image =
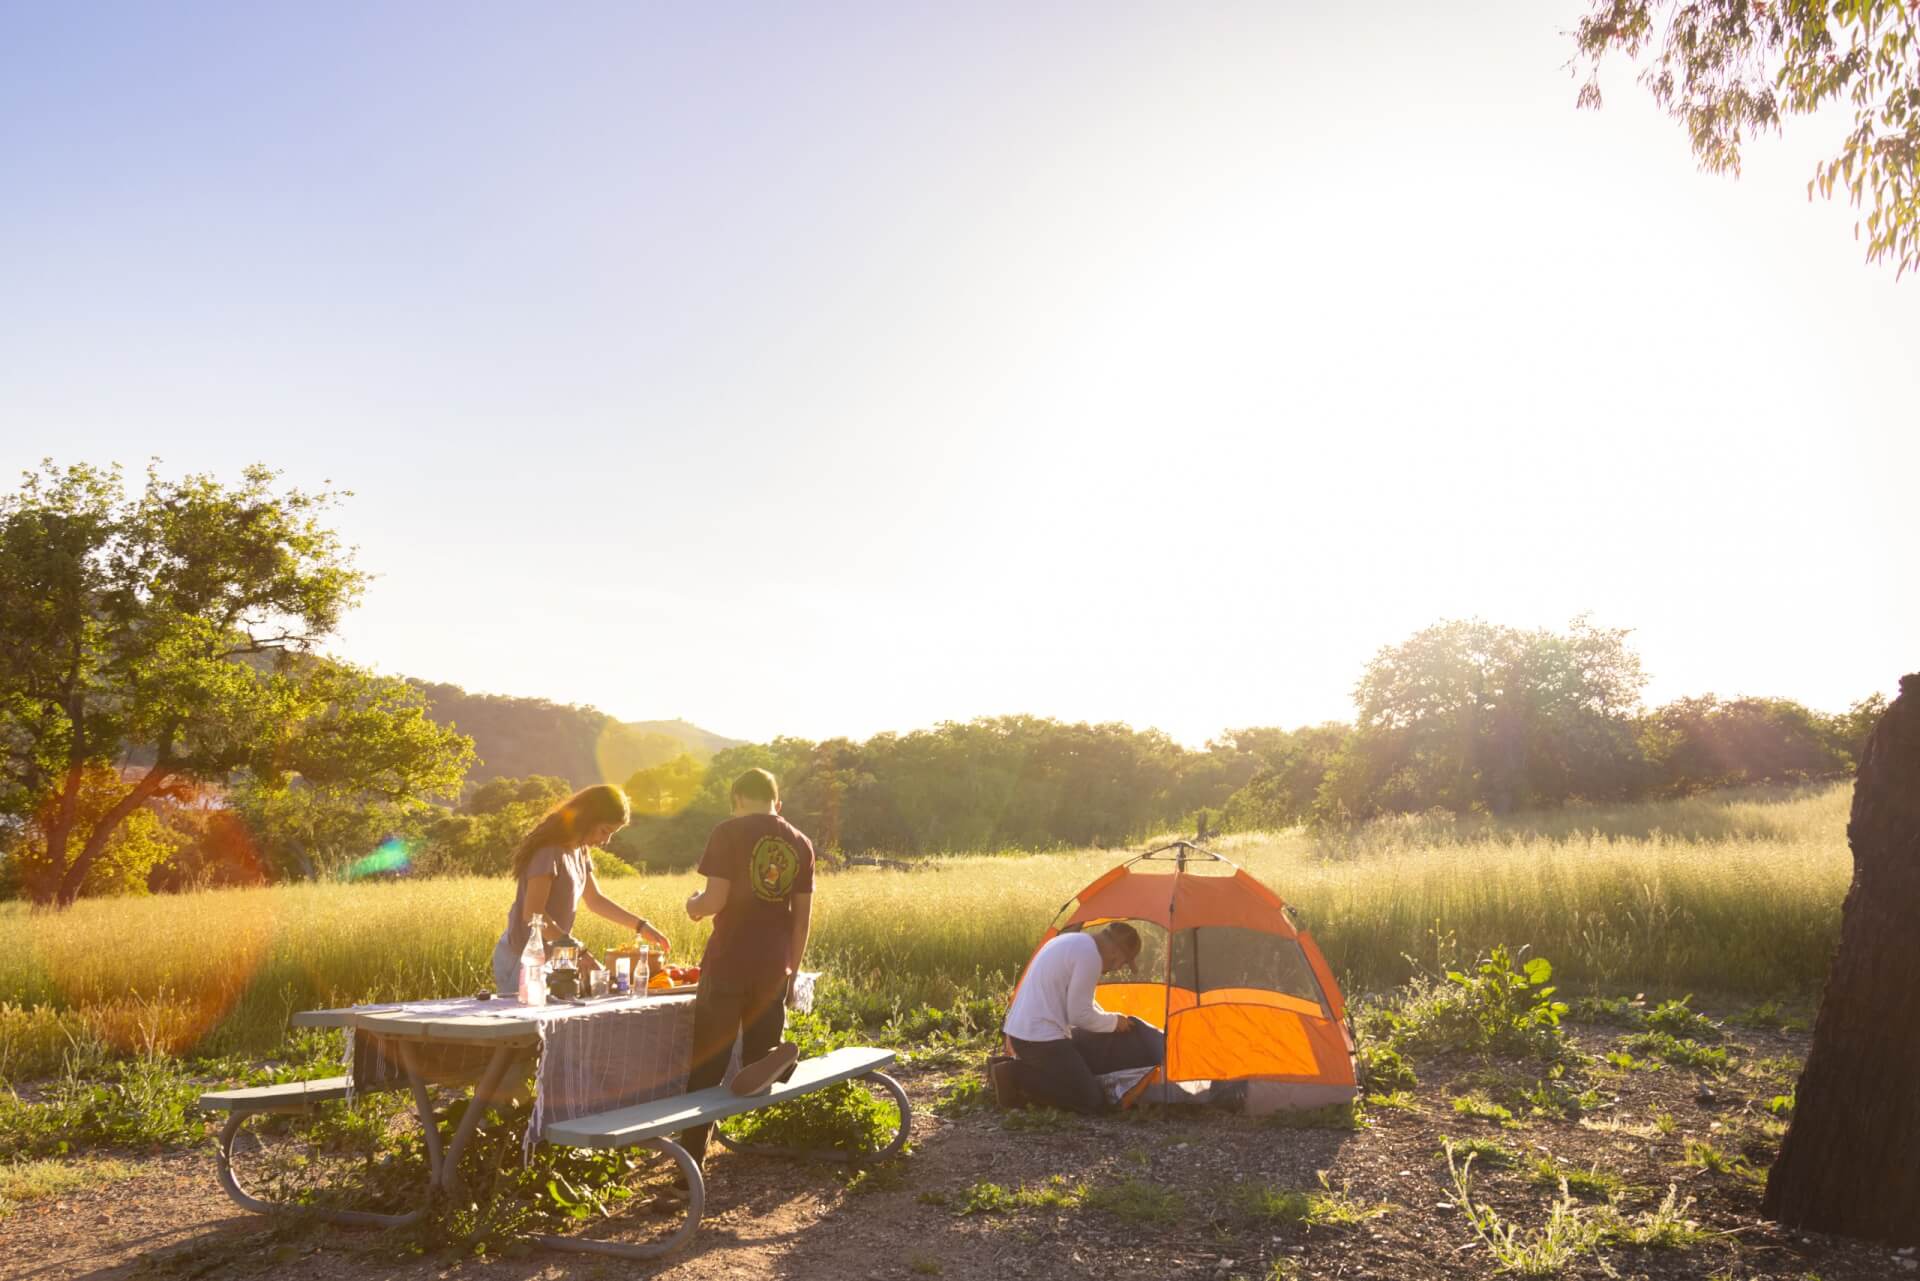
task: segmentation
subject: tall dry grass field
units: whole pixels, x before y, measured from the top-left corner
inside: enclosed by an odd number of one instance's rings
[[[1405,981],[1412,967],[1466,958],[1497,942],[1531,946],[1569,985],[1768,996],[1810,993],[1824,975],[1851,869],[1844,833],[1849,787],[1787,793],[1726,793],[1674,803],[1574,809],[1501,821],[1422,817],[1377,823],[1332,839],[1299,832],[1225,838],[1218,847],[1297,906],[1349,988],[1372,991]],[[28,1041],[85,1032],[127,1049],[265,1052],[279,1042],[292,1011],[320,1006],[471,992],[489,984],[487,962],[513,893],[506,880],[458,879],[374,884],[316,884],[84,902],[64,914],[31,913],[16,903],[0,908],[0,1075]],[[1056,908],[1125,853],[1110,851],[931,859],[909,871],[853,869],[820,878],[810,962],[838,980],[840,1001],[866,1015],[1006,990]],[[706,931],[687,922],[680,905],[697,880],[685,874],[606,882],[612,896],[659,923],[682,955],[696,954]],[[583,915],[579,932],[594,947],[614,941],[613,927]]]

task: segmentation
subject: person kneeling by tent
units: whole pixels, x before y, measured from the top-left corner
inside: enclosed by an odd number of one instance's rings
[[[993,1060],[988,1071],[998,1104],[1015,1108],[1031,1101],[1091,1115],[1110,1107],[1098,1075],[1162,1064],[1165,1045],[1163,1033],[1138,1018],[1114,1014],[1099,1007],[1092,995],[1103,973],[1131,966],[1140,953],[1141,941],[1133,927],[1117,921],[1094,931],[1063,933],[1047,941],[1033,957],[1005,1020],[1004,1031],[1014,1055]]]

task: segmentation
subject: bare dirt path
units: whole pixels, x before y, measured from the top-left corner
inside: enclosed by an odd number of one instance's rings
[[[1500,1144],[1516,1161],[1483,1169],[1475,1197],[1527,1232],[1543,1224],[1558,1189],[1540,1183],[1539,1160],[1614,1177],[1621,1214],[1648,1212],[1672,1189],[1700,1233],[1681,1249],[1610,1245],[1571,1260],[1561,1275],[1795,1281],[1920,1276],[1920,1260],[1883,1249],[1787,1232],[1758,1219],[1760,1182],[1779,1129],[1765,1111],[1805,1052],[1805,1034],[1744,1030],[1728,1042],[1734,1067],[1718,1075],[1654,1066],[1595,1074],[1599,1102],[1575,1115],[1517,1115],[1511,1125],[1460,1114],[1453,1100],[1499,1088],[1486,1063],[1434,1064],[1402,1107],[1372,1107],[1361,1130],[1295,1129],[1200,1110],[1088,1120],[970,1110],[942,1116],[936,1106],[956,1072],[924,1070],[902,1073],[917,1110],[913,1154],[855,1181],[834,1168],[716,1153],[709,1165],[709,1211],[687,1249],[654,1265],[532,1250],[494,1259],[411,1253],[397,1234],[275,1222],[238,1211],[215,1188],[211,1150],[137,1160],[133,1178],[23,1208],[0,1222],[0,1276],[10,1281],[117,1281],[121,1278],[270,1277],[298,1281],[452,1278],[497,1281],[646,1276],[682,1281],[818,1278],[1230,1278],[1405,1281],[1497,1275],[1497,1264],[1461,1214],[1440,1148],[1443,1135]],[[1617,1031],[1595,1026],[1576,1032],[1583,1049],[1598,1055],[1621,1041]],[[1023,1198],[994,1212],[964,1212],[988,1185]],[[1258,1198],[1260,1191],[1315,1194],[1323,1209],[1298,1222],[1300,1203]],[[1688,1139],[1713,1146],[1731,1168],[1687,1165]],[[1328,1221],[1324,1206],[1346,1206],[1351,1222]],[[1576,1198],[1597,1211],[1603,1196]]]

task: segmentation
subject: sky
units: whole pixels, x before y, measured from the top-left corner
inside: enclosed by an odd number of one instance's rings
[[[52,458],[228,476],[265,461],[291,485],[352,491],[332,519],[374,581],[329,648],[381,671],[596,706],[624,719],[682,717],[735,738],[863,736],[1006,712],[1157,727],[1195,746],[1226,728],[1343,719],[1370,656],[1447,617],[1561,628],[1576,614],[1633,631],[1655,702],[1690,693],[1782,695],[1835,711],[1920,667],[1912,477],[1920,471],[1920,285],[1864,261],[1847,206],[1806,199],[1806,181],[1846,121],[1806,119],[1752,145],[1739,180],[1697,173],[1683,133],[1619,67],[1600,112],[1575,110],[1570,3],[653,5],[0,3],[0,475]]]

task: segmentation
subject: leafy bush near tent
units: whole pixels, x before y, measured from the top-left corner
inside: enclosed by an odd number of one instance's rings
[[[1358,1055],[1365,1085],[1369,1092],[1385,1093],[1417,1087],[1419,1083],[1415,1071],[1400,1052],[1387,1043],[1367,1042],[1360,1045]]]
[[[1388,1074],[1382,1085],[1408,1084],[1412,1074],[1407,1060],[1442,1052],[1504,1053],[1557,1061],[1569,1052],[1560,1023],[1569,1006],[1554,999],[1551,963],[1539,956],[1519,964],[1519,955],[1505,945],[1498,945],[1468,970],[1447,970],[1444,981],[1419,976],[1394,997],[1359,1012],[1363,1060],[1370,1070]]]

